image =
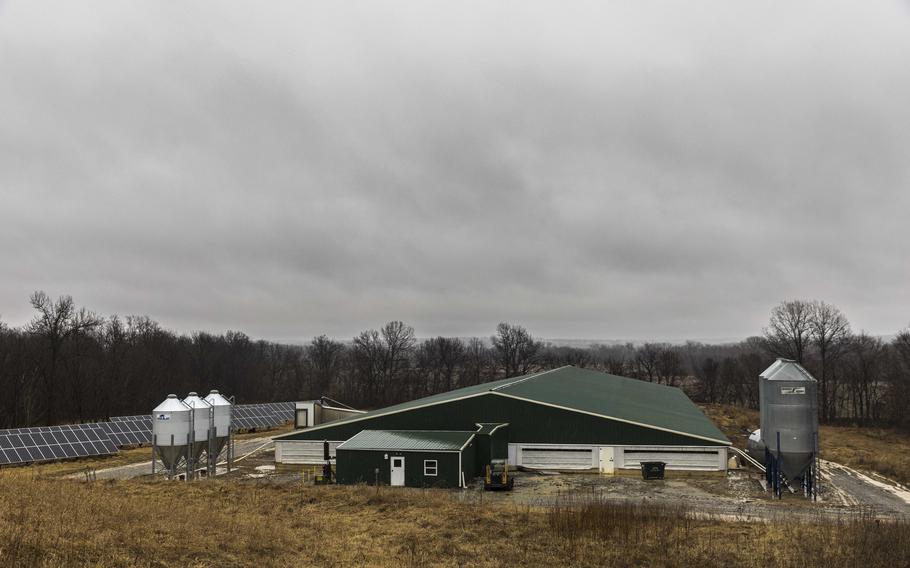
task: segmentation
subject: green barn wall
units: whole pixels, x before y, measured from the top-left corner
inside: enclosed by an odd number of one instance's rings
[[[390,485],[390,461],[393,456],[403,456],[405,460],[405,485],[409,487],[458,487],[460,483],[458,452],[413,452],[366,450],[346,450],[342,449],[337,450],[336,465],[336,478],[338,483],[347,484],[366,483],[371,485],[375,483],[375,469],[379,469],[379,485]],[[435,459],[438,463],[438,476],[424,476],[423,461]],[[473,455],[474,450],[472,446],[469,452]],[[473,469],[473,461],[470,467]]]
[[[509,429],[509,425],[503,425],[496,429],[490,436],[491,447],[490,448],[492,460],[504,460],[508,458]]]
[[[483,434],[477,434],[475,438],[476,446],[475,458],[476,467],[474,473],[476,475],[480,475],[484,474],[484,469],[486,465],[490,463],[491,455],[491,440],[489,435]]]
[[[462,471],[464,474],[464,479],[468,484],[477,475],[477,471],[479,461],[477,457],[478,448],[477,445],[477,437],[475,436],[462,453]]]
[[[609,445],[662,445],[717,446],[719,443],[542,405],[489,393],[473,397],[366,419],[313,430],[302,430],[282,439],[317,440],[346,440],[364,429],[403,430],[476,430],[478,422],[509,422],[506,443],[602,444]]]

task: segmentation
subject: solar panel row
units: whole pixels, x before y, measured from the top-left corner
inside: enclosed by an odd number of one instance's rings
[[[150,444],[152,440],[152,415],[112,416],[109,422],[0,430],[0,465],[46,461],[117,453],[119,447]],[[295,402],[281,402],[264,404],[236,405],[232,408],[232,423],[234,428],[242,430],[271,428],[293,421]]]
[[[151,415],[144,416],[118,417],[127,419],[115,421],[112,417],[111,422],[99,423],[102,427],[117,446],[122,447],[146,444],[151,444],[152,438]]]
[[[132,415],[128,416],[114,416],[110,418],[110,422],[134,421],[143,420],[150,420],[150,415]]]
[[[98,423],[60,426],[27,428],[0,430],[0,464],[8,464],[46,461],[70,458],[113,454],[118,452],[117,447]]]
[[[294,407],[294,402],[283,402],[281,403],[272,403],[234,406],[232,410],[232,423],[235,428],[244,430],[275,427],[293,421]]]

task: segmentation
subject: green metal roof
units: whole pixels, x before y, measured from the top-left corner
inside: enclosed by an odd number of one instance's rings
[[[492,389],[504,395],[531,400],[539,403],[558,406],[688,435],[729,443],[724,435],[679,388],[572,367],[564,367],[548,373],[537,375]]]
[[[458,451],[467,444],[474,435],[474,432],[456,431],[442,431],[364,430],[340,445],[338,449],[348,450],[431,451]]]
[[[724,435],[679,388],[568,366],[556,369],[462,388],[371,411],[354,417],[334,421],[324,427],[330,427],[474,396],[501,395],[631,423],[717,442],[729,445],[729,440]],[[294,439],[296,433],[292,432],[274,439]],[[317,426],[306,430],[318,429],[325,426]]]

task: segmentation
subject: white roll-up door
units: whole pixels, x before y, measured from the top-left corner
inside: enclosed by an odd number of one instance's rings
[[[552,448],[524,446],[520,448],[520,466],[535,469],[551,469],[555,470],[570,469],[589,469],[593,467],[594,460],[593,448]]]
[[[323,441],[295,440],[284,440],[282,441],[276,441],[276,451],[275,458],[277,463],[294,464],[321,464],[325,463]],[[333,441],[329,443],[329,452],[331,457],[335,457],[335,449],[341,442]]]
[[[698,470],[709,471],[724,470],[726,463],[726,452],[724,448],[709,447],[701,448],[688,447],[690,448],[624,448],[623,453],[623,468],[639,468],[642,461],[660,461],[666,463],[667,469],[684,470]],[[720,452],[724,452],[722,456]]]

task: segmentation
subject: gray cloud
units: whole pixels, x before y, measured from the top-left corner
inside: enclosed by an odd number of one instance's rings
[[[718,1],[688,7],[675,2],[597,3],[294,3],[192,2],[169,6],[108,1],[83,3],[10,1],[0,5],[0,308],[4,321],[19,324],[28,318],[27,294],[36,289],[73,294],[78,302],[105,313],[145,313],[178,330],[234,328],[266,338],[299,339],[323,332],[344,337],[393,318],[409,321],[423,334],[488,334],[500,319],[523,323],[540,335],[555,337],[738,337],[758,332],[775,303],[789,297],[821,297],[842,307],[856,327],[887,334],[910,323],[910,224],[910,11],[902,3],[785,2],[747,6]]]

